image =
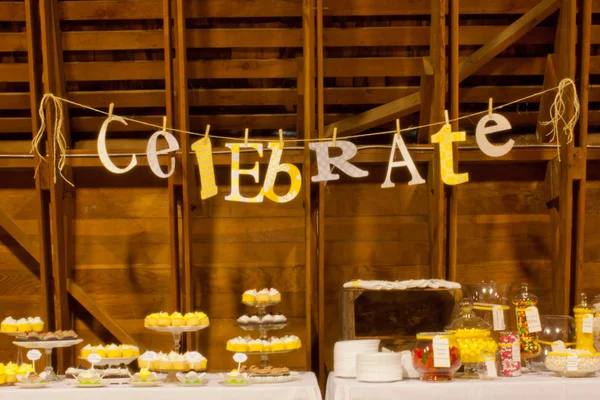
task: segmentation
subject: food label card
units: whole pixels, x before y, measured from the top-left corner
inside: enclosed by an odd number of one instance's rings
[[[582,332],[585,333],[593,333],[593,319],[594,319],[593,315],[589,314],[585,316],[584,317],[582,321]]]
[[[448,368],[451,366],[450,364],[449,343],[448,339],[436,335],[433,340],[433,349],[434,363],[434,367],[444,367]]]
[[[31,350],[27,352],[27,358],[32,361],[35,361],[40,359],[42,355],[40,351],[38,350]]]
[[[576,354],[572,354],[574,355],[567,357],[567,371],[577,371],[578,369],[578,358]]]
[[[496,364],[494,360],[490,360],[486,361],[487,376],[490,377],[497,377],[497,371]]]
[[[505,330],[505,328],[504,313],[501,306],[493,306],[492,314],[493,318],[493,327],[494,331],[500,331]]]
[[[528,326],[528,332],[530,333],[541,332],[542,330],[539,314],[537,307],[528,307],[525,312],[526,314],[526,318]]]
[[[521,361],[520,350],[520,342],[518,341],[512,343],[512,361],[515,362],[519,362]]]

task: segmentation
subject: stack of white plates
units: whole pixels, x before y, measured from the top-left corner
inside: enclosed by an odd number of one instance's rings
[[[392,382],[402,380],[403,376],[402,359],[403,357],[401,353],[362,353],[357,355],[357,361],[356,368],[358,381],[371,382]]]
[[[357,354],[362,353],[376,353],[378,352],[380,340],[350,340],[346,341],[340,341],[335,344],[334,349],[334,373],[336,377],[355,378],[356,376],[356,362]]]

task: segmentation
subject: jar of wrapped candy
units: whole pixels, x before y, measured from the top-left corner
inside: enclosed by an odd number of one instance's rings
[[[496,358],[496,353],[484,353],[480,356],[480,360],[477,366],[477,372],[479,379],[486,380],[494,380],[498,378]]]
[[[514,332],[501,332],[500,335],[498,344],[500,351],[500,368],[502,376],[507,377],[514,377],[521,376],[521,367],[520,344],[519,335]]]
[[[478,378],[477,365],[481,360],[482,355],[487,354],[496,354],[498,347],[495,341],[491,336],[491,325],[474,314],[472,302],[468,299],[463,299],[460,304],[461,311],[457,319],[444,329],[453,333],[460,350],[461,357],[461,361],[464,367],[464,371],[463,378]]]
[[[537,307],[538,301],[537,296],[529,293],[527,283],[521,284],[521,292],[513,298],[513,303],[516,307],[517,325],[520,340],[521,356],[525,359],[528,364],[528,370],[532,371],[531,359],[539,354],[541,351],[538,334],[542,329]]]
[[[419,333],[416,337],[417,341],[413,351],[413,364],[415,368],[420,374],[420,379],[428,382],[453,381],[455,372],[461,367],[460,352],[456,340],[451,333],[443,332],[431,333]]]
[[[574,307],[574,314],[576,326],[576,350],[584,350],[592,352],[595,352],[593,328],[594,322],[594,310],[588,305],[586,293],[581,293],[581,303]]]

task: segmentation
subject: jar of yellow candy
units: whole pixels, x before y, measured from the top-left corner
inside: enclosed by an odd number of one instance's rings
[[[477,364],[480,362],[482,355],[495,355],[498,349],[498,345],[491,335],[492,327],[489,323],[475,315],[473,311],[473,303],[468,299],[463,299],[460,304],[460,313],[457,319],[444,329],[453,333],[459,348],[461,356],[461,361],[464,367],[464,374],[460,377],[465,378],[478,378],[477,369]]]

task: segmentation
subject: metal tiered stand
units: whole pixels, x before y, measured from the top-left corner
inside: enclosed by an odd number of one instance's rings
[[[259,340],[268,340],[268,331],[279,330],[285,327],[287,323],[283,323],[278,323],[265,325],[265,324],[254,325],[248,324],[249,325],[238,324],[237,326],[247,331],[257,331],[260,333]],[[262,368],[269,366],[269,356],[272,355],[289,353],[295,350],[283,350],[281,351],[257,352],[243,352],[248,355],[261,355],[261,360],[259,366]],[[257,316],[261,318],[267,315],[266,309],[279,303],[280,302],[275,302],[256,304],[245,302],[242,303],[248,306],[256,307],[257,311]]]

